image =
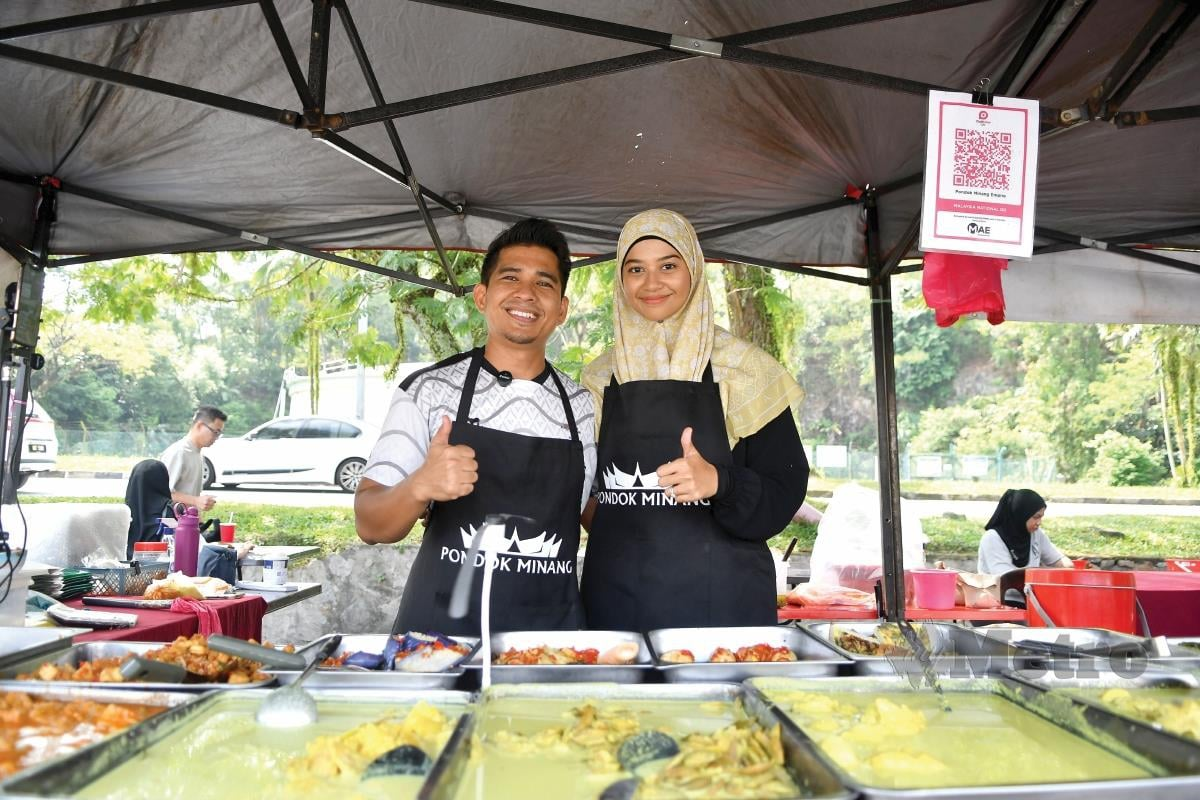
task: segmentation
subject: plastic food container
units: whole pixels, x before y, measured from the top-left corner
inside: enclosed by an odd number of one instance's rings
[[[915,607],[926,609],[951,609],[955,607],[955,590],[958,574],[952,570],[928,569],[915,569],[908,572],[912,575]]]

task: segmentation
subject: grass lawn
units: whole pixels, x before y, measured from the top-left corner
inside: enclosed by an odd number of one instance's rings
[[[1200,557],[1200,519],[1160,516],[1098,516],[1049,519],[1045,527],[1055,544],[1069,556],[1152,557]],[[327,555],[359,542],[355,532],[352,509],[333,507],[296,508],[291,506],[227,502],[222,502],[222,510],[235,510],[239,539],[259,544],[284,545],[317,545]],[[986,520],[936,517],[923,520],[924,533],[929,537],[927,552],[931,554],[975,554]],[[769,542],[774,547],[785,550],[792,537],[797,537],[797,551],[810,551],[816,538],[816,526],[793,524]],[[49,502],[123,502],[118,498],[58,498],[24,497],[22,503]],[[419,523],[401,546],[419,545],[423,530]],[[826,502],[818,500],[813,504],[822,509]]]

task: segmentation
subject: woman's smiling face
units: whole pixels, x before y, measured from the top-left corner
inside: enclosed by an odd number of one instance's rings
[[[691,278],[688,266],[683,258],[671,245],[660,239],[650,238],[638,242],[628,250],[621,268],[621,278],[625,296],[631,307],[643,317],[651,321],[660,322],[672,316],[686,304],[691,287]]]

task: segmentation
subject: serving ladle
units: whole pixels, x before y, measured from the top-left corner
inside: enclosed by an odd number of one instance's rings
[[[273,690],[261,703],[256,713],[256,721],[264,727],[277,728],[301,727],[312,724],[319,718],[315,699],[302,688],[302,682],[341,644],[341,635],[333,634],[315,641],[296,653],[287,653],[223,635],[214,635],[209,637],[209,647],[217,651],[262,662],[267,665],[288,669],[302,668],[300,675],[289,685]],[[315,648],[315,652],[311,660],[307,660],[300,653]]]
[[[482,664],[481,688],[487,688],[491,683],[492,652],[490,638],[490,608],[492,577],[496,551],[505,540],[506,531],[515,527],[518,520],[534,527],[538,526],[536,520],[523,516],[511,514],[488,514],[480,531],[473,537],[471,546],[457,574],[448,609],[449,616],[459,620],[467,615],[470,603],[470,596],[475,569],[473,564],[482,547],[484,555],[480,618],[480,649]]]

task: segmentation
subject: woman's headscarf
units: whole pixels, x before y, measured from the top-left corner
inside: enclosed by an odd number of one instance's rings
[[[131,471],[125,495],[125,502],[131,512],[131,520],[128,532],[127,547],[127,557],[131,558],[134,543],[144,541],[158,541],[159,518],[171,515],[171,494],[168,469],[161,461],[149,459],[138,463]]]
[[[790,406],[799,405],[804,391],[776,360],[760,348],[729,333],[715,324],[711,297],[705,273],[703,252],[694,228],[681,214],[663,209],[651,209],[633,216],[622,229],[617,248],[617,274],[614,287],[614,320],[615,346],[586,367],[582,374],[583,383],[597,398],[597,425],[599,421],[602,394],[614,373],[619,383],[643,380],[674,380],[700,382],[707,364],[712,363],[714,378],[719,384],[729,444],[756,432]],[[673,247],[687,264],[692,281],[686,304],[668,319],[657,323],[642,317],[629,303],[624,292],[621,267],[630,248],[644,238],[659,238]]]
[[[1036,492],[1026,489],[1013,490],[1009,489],[1004,492],[992,516],[985,526],[985,530],[996,530],[1009,550],[1015,568],[1027,566],[1030,555],[1031,535],[1027,528],[1027,521],[1046,506],[1044,499]]]

